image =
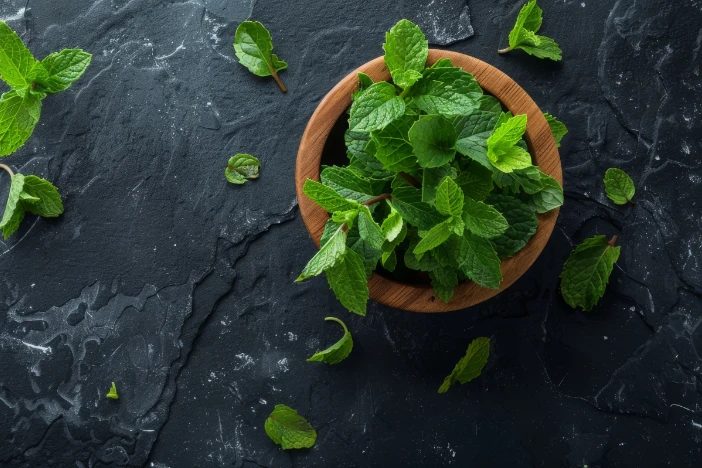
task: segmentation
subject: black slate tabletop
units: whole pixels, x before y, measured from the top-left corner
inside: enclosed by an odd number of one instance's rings
[[[558,64],[517,52],[499,55],[522,2],[514,0],[363,0],[2,0],[0,18],[16,30],[38,58],[65,47],[80,47],[94,54],[90,69],[69,91],[46,98],[40,123],[25,147],[1,162],[51,180],[63,193],[66,213],[55,221],[29,217],[15,235],[0,244],[0,465],[10,467],[464,467],[619,467],[702,467],[702,162],[702,3],[695,0],[542,0],[545,34],[557,40],[565,54]],[[298,142],[315,106],[340,78],[381,53],[385,32],[403,16],[420,24],[433,44],[481,58],[512,76],[542,108],[563,120],[570,130],[561,148],[566,199],[553,234],[538,262],[515,284],[494,299],[464,311],[437,315],[406,312],[371,303],[365,319],[344,311],[322,277],[300,285],[292,282],[316,250],[298,213],[293,178]],[[622,254],[601,303],[589,314],[569,309],[558,292],[560,268],[574,245],[593,234],[619,235]],[[234,60],[232,45],[236,25],[251,17],[271,29],[277,54],[291,65],[281,75],[290,91],[284,96],[271,80],[256,78]],[[278,402],[297,408],[318,430],[317,444],[310,450],[284,452],[265,435],[262,422]],[[492,355],[481,377],[439,396],[436,390],[474,337],[492,337]],[[339,329],[322,321],[328,314],[344,319],[355,336],[352,356],[337,366],[305,362],[306,357],[339,338]],[[637,184],[636,206],[615,207],[604,196],[602,177],[608,167],[624,168]],[[239,187],[226,183],[223,171],[229,156],[240,151],[261,157],[261,179]],[[111,380],[117,382],[120,400],[105,399]],[[9,182],[2,175],[0,203],[4,204]]]

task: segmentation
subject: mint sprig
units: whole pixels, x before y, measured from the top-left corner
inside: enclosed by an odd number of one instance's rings
[[[542,23],[542,11],[536,4],[536,0],[530,0],[520,11],[515,25],[509,35],[509,47],[498,50],[498,53],[503,54],[515,49],[520,49],[531,55],[541,58],[545,58],[557,61],[561,60],[562,56],[561,50],[556,42],[552,39],[548,37],[536,34],[540,28]]]
[[[280,59],[274,54],[272,54],[273,46],[271,34],[260,22],[254,21],[244,21],[237,28],[235,35],[234,50],[239,62],[255,75],[264,77],[268,76],[272,76],[282,92],[286,93],[287,89],[280,78],[278,72],[287,68],[288,64]]]
[[[342,338],[330,347],[324,350],[316,352],[314,355],[307,359],[307,362],[323,362],[329,364],[336,364],[344,360],[351,352],[353,348],[353,339],[345,324],[341,320],[334,317],[326,317],[324,321],[334,321],[341,325],[344,331]]]

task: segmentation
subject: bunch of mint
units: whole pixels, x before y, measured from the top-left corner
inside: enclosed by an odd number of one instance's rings
[[[354,93],[345,140],[350,163],[344,167],[325,167],[321,173],[321,182],[307,180],[303,188],[305,194],[331,214],[321,239],[321,248],[302,271],[298,282],[325,272],[330,285],[340,302],[351,311],[364,316],[369,293],[366,279],[379,267],[399,277],[406,277],[410,270],[431,283],[438,297],[448,303],[458,282],[470,280],[486,288],[498,289],[502,280],[501,260],[514,255],[525,246],[537,229],[537,213],[547,212],[563,204],[563,192],[558,182],[535,167],[523,138],[528,117],[505,112],[496,97],[485,94],[472,75],[443,58],[427,68],[428,43],[420,29],[410,21],[402,20],[386,34],[385,57],[393,82],[373,82],[366,74],[359,74],[359,90]]]

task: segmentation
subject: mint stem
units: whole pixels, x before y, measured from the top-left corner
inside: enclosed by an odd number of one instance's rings
[[[618,238],[618,237],[616,234],[608,243],[610,247],[614,247],[615,244]]]
[[[633,206],[636,206],[636,202],[630,199],[626,201]]]
[[[404,172],[400,172],[400,175],[410,184],[414,187],[417,188],[421,188],[421,185],[415,178],[408,174]]]
[[[14,173],[11,169],[11,168],[4,164],[0,164],[0,168],[4,170],[9,174],[11,178],[14,177]]]
[[[271,68],[272,74],[272,75],[277,84],[283,93],[287,93],[287,89],[279,77],[276,71],[272,69]]]
[[[385,193],[378,196],[370,199],[362,203],[365,204],[363,205],[369,206],[379,202],[386,199],[390,199],[393,195]]]
[[[500,54],[504,54],[511,51],[513,49],[510,47],[506,47],[508,48],[498,49],[497,53],[498,52]]]
[[[411,87],[411,86],[406,88],[400,93],[399,97],[402,99],[406,96],[409,91]]]

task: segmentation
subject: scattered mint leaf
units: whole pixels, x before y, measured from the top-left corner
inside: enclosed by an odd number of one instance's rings
[[[387,82],[377,82],[372,85],[361,95],[354,101],[351,107],[349,120],[350,130],[354,132],[371,132],[383,129],[394,120],[401,117],[405,112],[405,106],[404,102],[400,97],[396,95],[396,90],[394,86]]]
[[[114,382],[111,382],[111,387],[106,395],[106,398],[115,399],[113,400],[119,399],[119,396],[117,392],[116,386]]]
[[[527,122],[527,117],[525,114],[509,118],[503,124],[498,122],[498,126],[493,133],[487,140],[487,157],[496,168],[503,172],[509,173],[517,169],[522,169],[531,166],[531,156],[527,150],[515,145],[521,140],[522,136],[526,130]]]
[[[63,213],[63,205],[58,191],[50,182],[33,175],[12,174],[11,185],[4,213],[0,225],[4,238],[7,238],[17,230],[27,211],[33,214],[45,217],[56,217]]]
[[[505,195],[494,195],[485,200],[487,204],[491,205],[501,213],[510,225],[502,235],[491,239],[499,256],[503,258],[512,256],[524,247],[534,234],[538,225],[538,221],[533,211],[525,204],[513,197]]]
[[[446,377],[438,392],[445,393],[450,388],[453,383],[458,382],[462,384],[469,382],[480,375],[489,357],[490,347],[490,338],[484,337],[479,337],[471,342],[464,357],[460,359],[449,376]]]
[[[346,326],[342,321],[334,317],[326,317],[324,321],[335,321],[343,327],[344,333],[341,339],[325,350],[316,352],[314,355],[307,359],[307,362],[324,362],[328,364],[336,364],[344,360],[350,353],[353,347],[353,339]]]
[[[609,241],[602,234],[585,240],[572,251],[563,268],[561,275],[561,293],[568,305],[574,308],[579,307],[584,311],[590,311],[604,294],[613,267],[620,255],[620,247],[615,247],[616,236]]]
[[[340,195],[333,189],[308,178],[303,186],[303,193],[328,212],[346,211],[356,209],[358,209],[359,205],[358,203],[347,199]]]
[[[606,194],[615,204],[622,205],[628,203],[635,204],[632,200],[635,194],[635,186],[631,178],[623,171],[617,168],[610,168],[606,171],[604,181]]]
[[[225,176],[228,181],[233,184],[244,184],[249,179],[253,179],[258,178],[259,174],[260,161],[255,157],[249,154],[236,154],[229,159],[227,167],[225,170]]]
[[[389,69],[394,83],[401,88],[405,89],[410,87],[422,77],[422,71],[424,70],[428,54],[428,42],[419,27],[404,18],[398,22],[386,35],[386,41],[383,47],[385,53],[384,60]]]
[[[295,281],[300,282],[312,276],[317,276],[340,261],[346,250],[346,224],[341,224],[326,242],[322,245],[320,249],[315,255],[307,264],[300,275]]]
[[[430,277],[433,289],[438,298],[447,304],[450,301],[453,295],[455,287],[458,283],[458,278],[455,271],[452,268],[440,267],[429,272]]]
[[[4,238],[6,239],[17,230],[24,217],[25,209],[21,202],[21,196],[24,186],[24,176],[21,174],[15,174],[12,178],[9,193],[0,226],[2,230]]]
[[[327,279],[338,300],[350,311],[360,315],[365,316],[369,293],[363,258],[352,249],[347,249],[340,261],[326,271]]]
[[[0,99],[0,156],[5,156],[11,154],[23,145],[31,135],[39,119],[42,107],[41,100],[30,94],[23,97],[19,95],[16,91],[5,92]]]
[[[281,60],[274,54],[272,54],[273,46],[271,34],[260,22],[252,21],[244,21],[238,27],[235,34],[234,50],[239,62],[255,75],[264,77],[267,76],[272,76],[284,94],[288,91],[280,79],[277,72],[287,68],[287,63]]]
[[[459,217],[463,214],[464,200],[464,195],[459,186],[447,175],[440,183],[436,193],[436,207],[440,214],[447,216],[454,216]]]
[[[561,60],[562,56],[561,50],[556,42],[545,36],[540,36],[535,33],[540,29],[542,22],[542,11],[536,4],[536,0],[530,0],[520,11],[515,25],[509,35],[509,47],[498,51],[500,53],[505,53],[515,49],[520,49],[539,58],[547,58],[556,61]]]
[[[443,117],[436,115],[426,115],[420,117],[418,121],[414,123],[409,132],[409,139],[420,166],[427,168],[442,166],[454,158],[456,152],[455,147],[457,139],[456,131],[450,121]]]
[[[264,427],[265,431],[272,441],[281,446],[283,450],[293,449],[308,448],[312,447],[316,440],[317,435],[315,430],[306,419],[299,415],[297,411],[285,405],[277,404],[272,412],[265,421]]]
[[[80,49],[65,49],[58,52],[52,53],[40,62],[47,75],[37,77],[35,80],[38,90],[47,94],[54,94],[65,90],[81,77],[91,62],[92,55]]]
[[[556,142],[556,146],[559,147],[563,137],[568,133],[568,131],[565,125],[555,117],[549,113],[544,113],[544,117],[545,117]]]
[[[488,239],[494,238],[504,234],[509,227],[508,223],[504,216],[495,208],[487,204],[480,201],[476,201],[466,197],[464,201],[462,212],[462,218],[467,229],[475,235]]]
[[[500,259],[493,245],[489,240],[469,232],[465,232],[464,236],[461,240],[458,256],[458,264],[463,274],[480,286],[492,289],[498,289],[502,280],[502,276],[500,266]]]

